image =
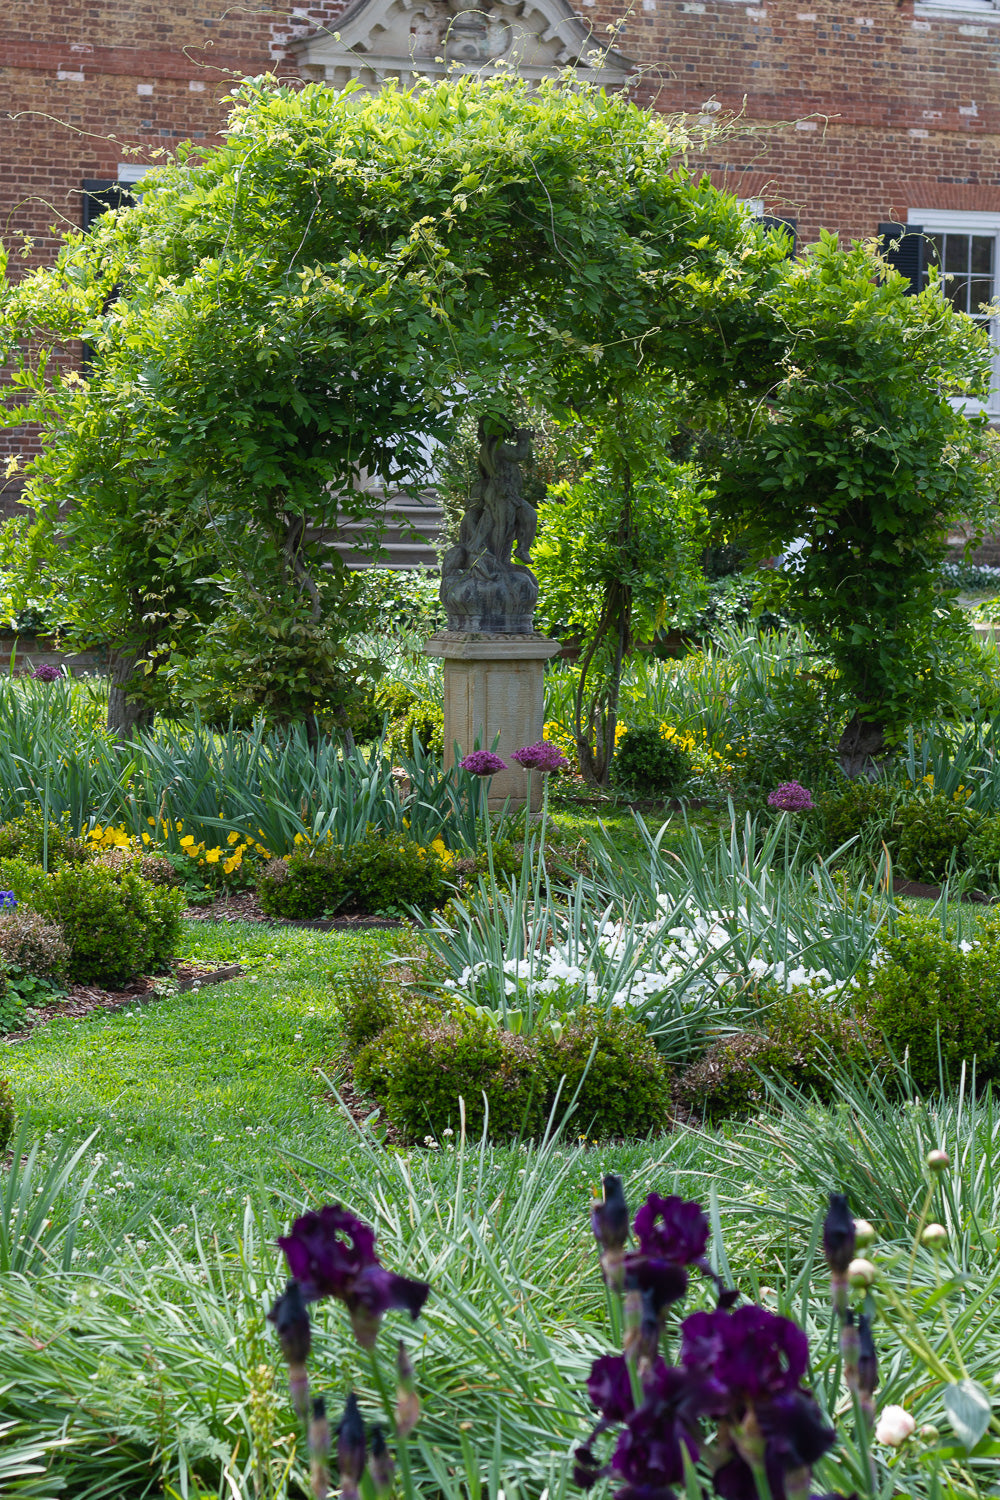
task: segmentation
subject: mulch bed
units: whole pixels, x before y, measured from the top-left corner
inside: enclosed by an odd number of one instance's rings
[[[11,1045],[24,1041],[33,1031],[59,1017],[81,1018],[98,1010],[113,1012],[134,1005],[148,1004],[159,998],[158,985],[163,983],[162,977],[144,976],[121,990],[110,991],[91,986],[71,985],[66,999],[39,1007],[33,1007],[23,1027],[16,1032],[3,1035],[0,1039]],[[223,982],[241,975],[244,971],[240,964],[233,964],[213,969],[206,969],[191,965],[176,965],[171,976],[181,992]]]
[[[279,928],[294,928],[325,931],[389,928],[398,928],[404,925],[400,920],[363,914],[344,915],[328,919],[300,920],[273,918],[266,915],[253,892],[220,895],[210,903],[186,909],[182,914],[186,919],[198,921],[247,922]]]
[[[906,880],[893,880],[893,895],[934,900],[939,898],[942,888],[938,885]],[[961,901],[977,904],[993,904],[988,896],[981,892],[975,891],[969,891],[962,893]]]
[[[355,1090],[349,1061],[341,1056],[334,1065],[339,1069],[339,1077],[332,1067],[328,1070],[334,1077],[337,1094],[328,1092],[323,1095],[324,1102],[334,1109],[343,1105],[354,1124],[360,1128],[377,1106],[368,1098],[363,1097]],[[407,1145],[406,1139],[395,1126],[390,1125],[381,1116],[377,1126],[385,1133],[380,1137],[385,1143],[400,1146]]]

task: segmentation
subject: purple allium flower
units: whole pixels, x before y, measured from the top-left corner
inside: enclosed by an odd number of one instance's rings
[[[777,788],[768,795],[767,802],[770,807],[783,811],[796,811],[812,809],[815,805],[812,800],[810,791],[795,780],[779,784]]]
[[[293,1276],[301,1284],[303,1300],[308,1303],[330,1295],[345,1302],[358,1343],[367,1348],[373,1347],[382,1315],[391,1308],[404,1309],[417,1318],[430,1291],[429,1284],[403,1277],[382,1268],[375,1252],[375,1231],[340,1205],[329,1205],[296,1219],[289,1235],[277,1239]]]
[[[10,890],[6,891],[0,891],[0,910],[7,909],[13,910],[17,908],[18,902],[14,891]]]
[[[822,1236],[824,1254],[831,1272],[835,1276],[845,1276],[854,1255],[856,1235],[854,1220],[850,1212],[846,1194],[829,1193],[828,1210],[824,1220]]]
[[[63,674],[60,668],[50,664],[41,664],[33,670],[32,677],[36,680],[44,682],[53,682],[60,679]]]
[[[622,1422],[634,1411],[634,1400],[629,1365],[624,1355],[606,1355],[594,1360],[587,1382],[588,1394],[593,1405],[607,1422]]]
[[[512,759],[526,769],[535,769],[547,773],[570,768],[570,763],[556,745],[544,740],[515,750],[512,754]]]
[[[459,767],[476,776],[491,776],[500,771],[508,768],[505,762],[498,756],[489,751],[479,750],[469,754],[459,761]]]

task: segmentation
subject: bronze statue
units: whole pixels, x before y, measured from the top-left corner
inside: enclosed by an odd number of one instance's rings
[[[480,418],[478,433],[480,443],[479,476],[472,488],[470,502],[462,520],[458,542],[444,555],[440,596],[447,610],[449,630],[497,633],[531,634],[538,584],[529,569],[531,548],[537,528],[537,512],[523,495],[520,465],[531,457],[532,430],[508,426],[506,431],[489,436]]]

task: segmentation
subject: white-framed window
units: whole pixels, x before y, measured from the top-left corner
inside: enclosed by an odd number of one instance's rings
[[[990,396],[987,403],[967,402],[964,409],[975,411],[985,410],[991,417],[1000,417],[1000,318],[986,310],[1000,295],[1000,213],[921,209],[910,209],[907,218],[908,232],[922,235],[922,259],[924,271],[933,264],[941,271],[943,293],[957,310],[967,313],[990,333],[994,348],[993,367]]]
[[[970,16],[1000,20],[1000,0],[916,0],[914,15],[920,17],[952,15],[957,18],[966,18]]]

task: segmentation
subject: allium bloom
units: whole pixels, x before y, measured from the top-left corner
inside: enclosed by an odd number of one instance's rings
[[[916,1425],[912,1416],[903,1408],[897,1405],[890,1405],[883,1409],[875,1429],[875,1436],[879,1442],[892,1447],[900,1447],[914,1431]]]
[[[428,1284],[403,1277],[382,1268],[375,1252],[375,1231],[340,1205],[329,1205],[296,1219],[288,1236],[278,1238],[291,1272],[301,1286],[305,1303],[331,1296],[346,1303],[356,1338],[363,1347],[373,1347],[382,1315],[391,1308],[406,1309],[414,1319],[419,1315],[430,1289]]]
[[[41,664],[33,670],[32,677],[36,680],[44,682],[52,682],[60,679],[63,675],[61,669],[52,664]]]
[[[479,750],[467,755],[459,761],[459,767],[476,776],[491,776],[500,771],[508,768],[506,764],[500,757],[489,751]]]
[[[512,759],[526,769],[536,769],[546,773],[569,768],[570,763],[556,745],[544,740],[515,750],[512,754]]]
[[[767,802],[770,807],[783,811],[791,811],[808,810],[814,807],[810,791],[796,781],[791,781],[779,784],[777,788],[768,795]]]

